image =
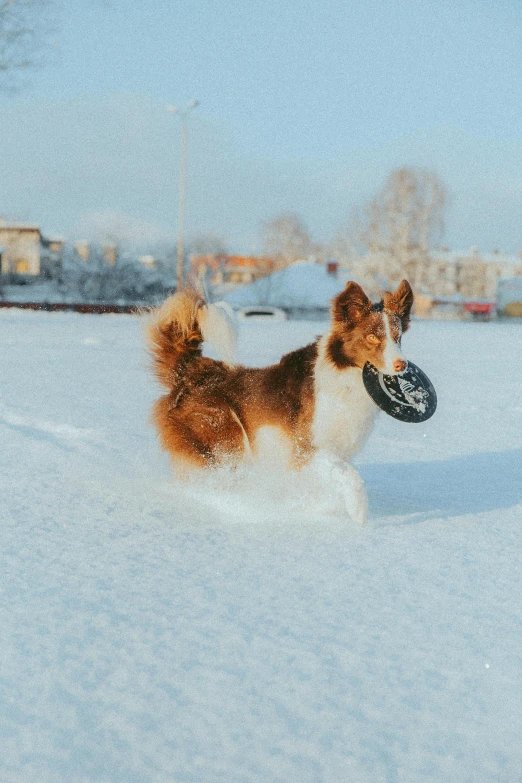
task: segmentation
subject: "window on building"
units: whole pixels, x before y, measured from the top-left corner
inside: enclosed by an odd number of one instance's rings
[[[21,274],[27,274],[29,271],[29,263],[27,259],[22,258],[18,258],[15,262],[15,269],[16,273]]]

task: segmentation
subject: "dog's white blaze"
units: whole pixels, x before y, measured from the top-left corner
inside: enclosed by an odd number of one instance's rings
[[[393,363],[398,359],[405,361],[405,358],[400,348],[399,344],[394,341],[391,334],[389,316],[386,312],[382,312],[382,316],[386,335],[385,349],[383,355],[383,360],[384,364],[383,373],[391,375],[397,374],[393,367]]]
[[[326,358],[326,335],[319,342],[314,382],[315,390],[315,406],[312,427],[313,445],[318,449],[323,449],[344,459],[349,459],[363,447],[372,429],[378,409],[365,390],[362,379],[362,370],[355,368],[338,369]]]

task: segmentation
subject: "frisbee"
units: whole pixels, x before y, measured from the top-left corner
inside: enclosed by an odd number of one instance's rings
[[[428,420],[434,413],[437,406],[437,398],[435,390],[431,382],[424,372],[412,362],[408,362],[406,369],[398,375],[385,375],[369,362],[364,365],[362,376],[366,391],[376,404],[386,413],[394,418],[404,422],[419,423]]]

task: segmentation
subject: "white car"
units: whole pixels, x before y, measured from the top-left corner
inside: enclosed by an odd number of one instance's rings
[[[284,310],[276,307],[268,306],[249,306],[242,308],[236,312],[237,319],[243,321],[275,321],[279,322],[287,320],[287,315]]]

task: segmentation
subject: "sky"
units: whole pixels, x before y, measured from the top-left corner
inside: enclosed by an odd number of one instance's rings
[[[405,164],[435,170],[450,193],[443,244],[459,249],[522,251],[522,3],[518,0],[431,0],[320,0],[141,0],[56,0],[51,47],[45,65],[27,74],[17,90],[1,92],[0,215],[39,224],[45,233],[101,241],[113,236],[123,243],[144,246],[175,241],[177,229],[180,121],[166,106],[201,101],[189,117],[186,222],[188,237],[215,233],[235,252],[260,252],[260,226],[283,212],[298,212],[317,241],[326,242],[348,225],[352,211],[370,201],[392,169]]]

